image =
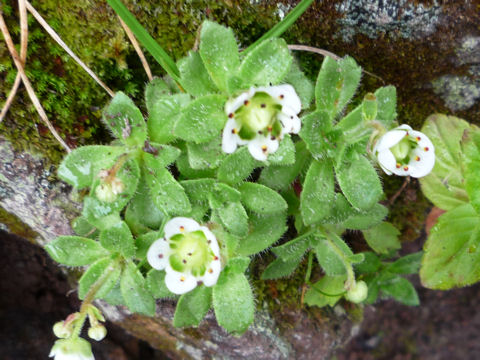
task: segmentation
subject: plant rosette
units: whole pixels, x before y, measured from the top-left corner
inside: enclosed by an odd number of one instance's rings
[[[78,338],[61,339],[57,340],[51,350],[49,357],[53,357],[56,360],[95,360],[92,352],[90,343],[84,339],[76,337]]]
[[[300,131],[301,123],[297,115],[301,110],[301,102],[292,85],[287,84],[275,86],[252,88],[227,101],[225,105],[225,112],[229,118],[223,130],[222,143],[222,150],[226,153],[233,153],[239,145],[247,145],[250,153],[256,160],[263,161],[267,160],[268,155],[276,152],[279,147],[279,143],[285,134],[290,133],[296,134]]]
[[[150,247],[147,253],[147,259],[149,263],[155,270],[166,270],[165,283],[170,291],[175,294],[183,294],[192,290],[198,285],[203,283],[205,286],[210,287],[216,284],[221,271],[221,266],[219,246],[216,238],[208,228],[199,224],[193,219],[182,217],[175,217],[166,223],[164,230],[164,237],[155,241]]]
[[[435,162],[435,157],[434,146],[428,137],[424,134],[418,131],[413,130],[410,126],[404,124],[384,134],[376,143],[374,147],[373,152],[380,166],[387,175],[395,174],[401,176],[410,176],[418,178],[428,175],[433,169]]]

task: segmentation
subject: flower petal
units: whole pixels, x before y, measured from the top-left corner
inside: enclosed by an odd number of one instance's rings
[[[194,220],[189,218],[181,217],[175,217],[166,223],[164,230],[165,237],[168,239],[173,235],[185,232],[190,232],[195,231],[200,229],[200,225]]]
[[[205,235],[205,236],[209,242],[209,245],[213,252],[215,256],[220,256],[220,252],[218,242],[215,236],[207,227],[203,226],[201,226],[200,229]]]
[[[273,140],[269,137],[262,136],[258,136],[251,140],[248,144],[248,148],[250,153],[256,160],[263,161],[267,159],[268,154],[274,153],[278,149],[279,145],[278,139]]]
[[[413,155],[408,166],[409,166],[409,175],[413,177],[418,178],[428,175],[432,170],[435,164],[435,156],[433,146],[432,144],[431,147],[428,147],[428,151],[425,151],[425,147],[418,147],[413,151]]]
[[[238,142],[238,137],[237,133],[239,128],[236,121],[233,118],[228,120],[223,130],[222,139],[222,148],[223,152],[228,153],[232,153],[236,150]]]
[[[181,295],[190,291],[194,289],[197,285],[197,280],[194,276],[190,274],[186,274],[175,271],[169,266],[167,266],[166,270],[165,283],[167,287],[172,293]]]
[[[162,238],[157,240],[152,244],[148,250],[147,254],[147,258],[148,262],[154,269],[161,270],[165,269],[168,263],[168,258],[170,250],[169,246],[169,242]]]
[[[198,279],[201,280],[204,284],[204,285],[208,287],[212,286],[216,284],[221,271],[221,263],[220,259],[211,262],[206,271],[204,275],[200,278]]]
[[[379,164],[383,170],[387,175],[391,175],[394,169],[396,169],[396,160],[392,152],[388,149],[385,150],[376,154],[377,160]]]
[[[264,92],[270,95],[278,104],[282,105],[282,107],[287,106],[293,110],[294,114],[298,114],[301,110],[302,105],[300,99],[292,85],[286,84],[274,86],[268,87],[260,87],[255,90],[258,92]]]
[[[378,151],[379,152],[381,152],[392,147],[401,141],[407,134],[407,133],[406,129],[399,129],[397,128],[386,133],[378,140],[374,148],[374,153]]]
[[[278,120],[281,122],[282,128],[282,136],[286,133],[291,133],[298,134],[301,128],[301,122],[297,115],[293,114],[291,110],[287,108],[287,112],[282,111],[282,112],[277,115]]]
[[[225,112],[227,115],[231,113],[233,113],[239,108],[244,105],[245,101],[250,99],[255,93],[255,89],[253,87],[249,89],[249,90],[242,93],[238,96],[236,98],[230,99],[226,102],[225,107]]]

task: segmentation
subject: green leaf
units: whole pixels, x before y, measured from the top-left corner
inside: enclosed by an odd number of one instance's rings
[[[393,251],[397,250],[401,248],[401,244],[397,237],[401,234],[400,233],[397,228],[390,223],[386,222],[383,222],[367,230],[363,230],[364,237],[367,243],[376,253],[381,254],[387,254]]]
[[[146,282],[146,286],[149,291],[154,297],[156,299],[171,298],[173,299],[179,296],[170,292],[166,286],[165,282],[165,278],[166,274],[165,271],[160,271],[153,269],[147,273]]]
[[[87,220],[91,224],[101,230],[108,228],[116,224],[121,221],[118,211],[115,206],[111,206],[113,205],[108,203],[103,203],[94,197],[86,196],[84,199],[82,214]]]
[[[287,259],[302,258],[303,256],[310,247],[311,243],[311,237],[309,234],[300,235],[300,236],[280,246],[272,248],[272,251],[279,257],[285,260]]]
[[[354,59],[350,57],[346,57],[337,61],[327,55],[324,60],[316,82],[315,90],[315,94],[317,109],[326,111],[333,120],[344,108],[353,96],[359,84],[361,76],[361,69],[356,63]]]
[[[187,196],[183,188],[173,177],[167,169],[161,167],[149,157],[145,157],[145,173],[146,181],[149,187],[153,202],[158,208],[171,215],[179,215],[191,211],[191,206]]]
[[[264,168],[261,173],[259,180],[260,183],[276,190],[283,190],[289,187],[293,181],[294,181],[311,159],[303,141],[295,142],[296,152],[296,162],[292,165],[280,166],[274,165]]]
[[[333,202],[335,197],[333,168],[329,161],[317,162],[319,161],[313,161],[307,173],[300,197],[300,209],[305,225],[310,225],[321,220],[329,215],[332,202]]]
[[[249,283],[244,274],[232,270],[227,266],[221,273],[217,283],[213,288],[213,292],[212,296],[214,309],[217,321],[221,326],[229,332],[241,334],[246,331],[249,325],[253,322],[255,307],[252,291]]]
[[[256,159],[253,159],[249,152],[247,147],[242,147],[232,154],[228,155],[219,167],[217,175],[219,180],[228,184],[234,185],[239,183],[249,176],[257,165]]]
[[[469,124],[465,121],[455,117],[438,114],[434,114],[427,118],[421,130],[432,142],[435,148],[435,166],[430,174],[420,179],[422,191],[428,199],[438,207],[445,210],[453,209],[468,202],[468,196],[465,189],[464,179],[462,165],[462,153],[460,142],[465,130],[469,128]]]
[[[147,128],[143,116],[139,110],[128,96],[121,92],[117,92],[112,100],[105,110],[102,118],[105,124],[115,137],[121,140],[128,146],[142,146],[147,137]]]
[[[145,89],[145,103],[149,114],[153,109],[158,100],[167,97],[171,95],[170,89],[166,82],[161,78],[154,78],[153,80],[146,84]]]
[[[176,163],[177,168],[181,175],[180,178],[183,179],[197,179],[204,178],[215,177],[217,171],[213,169],[208,169],[196,170],[191,168],[188,159],[186,147],[184,144],[180,147],[182,148],[182,153],[177,160]]]
[[[382,87],[376,90],[374,94],[377,100],[378,107],[377,110],[377,115],[376,119],[382,123],[387,129],[391,127],[397,115],[396,110],[397,99],[396,92],[396,88],[393,86],[385,86],[387,87]]]
[[[299,66],[297,61],[294,60],[291,65],[290,69],[284,80],[284,82],[293,86],[302,103],[302,109],[308,109],[311,103],[314,96],[314,86],[312,82],[308,78],[301,70]]]
[[[259,214],[268,214],[286,211],[288,206],[283,197],[273,190],[263,185],[249,182],[245,182],[240,186],[241,198],[244,205],[249,209]]]
[[[116,284],[109,292],[101,298],[111,305],[115,306],[120,305],[125,306],[125,302],[121,293],[120,284],[118,280]]]
[[[71,266],[84,266],[92,263],[98,259],[109,255],[109,252],[105,249],[96,241],[90,239],[77,236],[60,236],[48,243],[44,248],[55,261],[61,264]]]
[[[386,267],[387,271],[391,273],[400,274],[417,274],[420,267],[423,252],[419,251],[419,252],[407,255],[397,260],[391,264]]]
[[[285,260],[282,258],[278,258],[268,265],[262,274],[261,277],[262,280],[272,280],[276,279],[290,276],[296,269],[300,263],[303,257],[304,256]]]
[[[251,261],[249,257],[236,257],[231,259],[230,259],[227,264],[228,268],[229,271],[237,273],[241,273],[243,274],[247,269]]]
[[[191,202],[194,203],[207,204],[209,200],[210,194],[215,188],[215,180],[207,178],[206,179],[202,179],[188,180],[180,181],[181,186],[184,188]]]
[[[332,139],[327,136],[331,129],[331,120],[327,112],[323,111],[316,111],[309,114],[302,118],[302,127],[299,136],[304,140],[306,145],[312,156],[318,160],[328,157],[332,157],[335,151],[335,143],[330,142]]]
[[[241,194],[240,191],[227,185],[223,183],[215,183],[212,189],[210,189],[211,195],[209,198],[209,203],[211,208],[216,209],[221,207],[225,205],[230,202],[240,202],[241,198]]]
[[[135,195],[128,206],[125,215],[125,221],[130,227],[135,235],[139,233],[133,229],[139,227],[143,228],[158,229],[163,220],[165,215],[154,203],[151,194],[143,176],[140,181]]]
[[[141,273],[136,268],[135,264],[131,262],[128,262],[122,274],[120,282],[121,292],[126,304],[130,311],[153,317],[155,313],[155,301],[153,297],[146,288],[145,280]]]
[[[372,208],[365,211],[359,211],[352,209],[352,211],[349,215],[347,220],[343,221],[343,226],[348,229],[357,230],[365,230],[380,223],[388,214],[388,209],[384,206],[377,203]]]
[[[179,60],[177,64],[180,72],[181,82],[184,89],[190,94],[195,97],[202,96],[215,92],[216,92],[216,87],[209,75],[200,55],[198,52],[190,51],[187,56]]]
[[[72,223],[72,228],[74,231],[76,235],[92,239],[96,239],[99,233],[99,231],[93,226],[88,222],[86,218],[82,216],[79,216],[73,220]]]
[[[159,97],[151,100],[152,104],[149,110],[149,115],[147,123],[149,137],[150,141],[162,144],[172,142],[176,137],[174,133],[175,126],[181,115],[182,109],[190,103],[190,95],[186,94],[175,94],[173,95]]]
[[[240,63],[238,47],[232,30],[211,21],[204,21],[201,28],[200,37],[200,45],[199,52],[205,66],[211,78],[220,90],[227,90],[227,80],[231,75],[236,73]]]
[[[175,126],[174,134],[183,140],[198,143],[206,142],[219,135],[227,120],[227,115],[225,114],[224,107],[226,99],[223,95],[212,94],[197,98],[186,106],[183,109],[179,119]]]
[[[372,165],[364,156],[360,156],[358,159],[341,165],[336,169],[337,180],[343,193],[347,199],[356,209],[365,210],[372,208],[380,199],[383,193],[382,187],[377,173]]]
[[[193,143],[187,143],[188,159],[190,165],[192,169],[214,169],[218,167],[226,156],[221,147],[222,140],[220,136],[218,136],[211,141],[206,143],[197,144]]]
[[[143,158],[144,158],[146,163],[153,167],[160,168],[166,167],[172,164],[181,154],[181,150],[175,147],[168,145],[153,143],[148,143],[144,148]]]
[[[387,296],[391,297],[400,302],[406,305],[413,306],[418,306],[420,303],[417,292],[411,283],[407,279],[400,277],[396,277],[390,281],[380,284],[380,288],[383,294]]]
[[[286,222],[286,213],[278,213],[266,216],[263,216],[252,213],[250,216],[250,233],[245,238],[241,239],[238,254],[244,256],[248,256],[262,251],[266,249],[278,240],[284,234],[287,229]]]
[[[475,208],[478,213],[480,213],[480,177],[478,176],[480,173],[480,134],[478,130],[475,132],[466,132],[464,135],[463,141],[465,169],[465,187],[469,197],[471,205]]]
[[[120,252],[125,258],[129,258],[135,256],[135,247],[133,237],[127,224],[122,221],[107,229],[103,230],[100,234],[100,242],[103,247],[113,252]]]
[[[91,146],[83,146],[75,149],[64,158],[58,169],[58,176],[64,181],[77,188],[84,188],[90,186],[95,178],[102,169],[109,169],[114,165],[117,158],[124,153],[125,147],[95,145]]]
[[[322,268],[326,274],[331,276],[336,275],[342,275],[346,273],[345,265],[332,245],[327,239],[319,239],[318,243],[314,247],[315,253],[318,261]]]
[[[148,232],[143,234],[135,238],[136,258],[141,260],[145,259],[149,248],[153,242],[162,237],[157,231],[150,231]]]
[[[317,282],[313,284],[311,288],[306,292],[304,300],[306,304],[310,306],[314,306],[323,307],[328,305],[332,307],[340,300],[345,292],[344,285],[346,279],[346,275],[330,276],[327,275]]]
[[[480,280],[480,253],[479,249],[480,235],[480,217],[469,203],[448,211],[438,218],[438,222],[431,230],[430,234],[424,246],[424,254],[420,271],[420,277],[423,285],[428,288],[445,290],[450,288],[470,285]]]
[[[355,273],[362,274],[366,274],[373,273],[377,272],[380,268],[382,264],[379,257],[373,252],[367,252],[359,253],[364,256],[364,261],[360,263],[354,265]]]
[[[286,134],[284,138],[280,142],[279,147],[276,152],[270,155],[267,160],[268,164],[283,165],[291,165],[295,163],[295,146],[289,134]]]
[[[173,61],[158,43],[150,36],[146,30],[135,18],[122,3],[120,0],[106,0],[109,4],[122,19],[130,29],[138,40],[148,51],[162,67],[175,81],[179,82],[179,73],[174,61]]]
[[[235,235],[240,236],[245,236],[248,232],[248,215],[243,207],[240,202],[229,202],[231,203],[226,203],[217,209],[216,211],[222,223],[228,231]]]
[[[246,87],[253,86],[267,86],[270,84],[278,84],[285,76],[289,71],[292,61],[292,57],[290,54],[285,40],[278,38],[270,38],[259,44],[246,55],[243,60],[239,69],[239,76],[244,82]]]
[[[197,327],[200,323],[210,308],[212,295],[212,287],[198,286],[195,289],[182,295],[178,301],[173,321],[174,327]]]
[[[82,276],[79,281],[78,288],[78,297],[83,300],[92,286],[101,278],[102,285],[98,289],[95,294],[96,299],[102,298],[108,294],[115,286],[120,278],[121,268],[116,260],[109,257],[99,260],[92,264]]]

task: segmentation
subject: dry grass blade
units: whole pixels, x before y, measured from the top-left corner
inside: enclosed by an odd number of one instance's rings
[[[59,135],[48,119],[48,118],[36,95],[30,82],[24,70],[23,65],[19,56],[18,52],[16,50],[5,22],[3,17],[3,13],[0,9],[0,29],[2,33],[6,43],[9,51],[13,59],[19,73],[24,84],[28,94],[31,98],[32,102],[40,116],[53,135],[61,145],[65,148],[68,153],[72,150],[69,147]]]
[[[114,93],[106,84],[102,82],[90,68],[79,58],[74,54],[72,50],[68,47],[54,30],[49,25],[43,18],[29,2],[25,0],[26,6],[28,10],[55,41],[76,61],[96,82],[112,97],[114,97]]]
[[[23,65],[25,65],[27,55],[28,39],[28,29],[27,12],[26,7],[25,0],[18,0],[19,8],[20,20],[21,38],[20,42],[21,44],[20,55],[20,59]],[[15,96],[21,82],[21,77],[20,73],[17,73],[13,86],[0,113],[0,122],[2,122],[8,111]]]
[[[323,56],[328,56],[338,61],[340,58],[339,56],[333,53],[326,50],[314,47],[303,45],[288,45],[289,50],[301,51],[305,51],[314,53],[319,54]],[[364,73],[369,75],[380,80],[383,84],[385,84],[384,80],[380,77],[379,76],[369,72],[362,69]]]
[[[121,24],[127,35],[139,57],[146,73],[149,80],[152,81],[153,79],[152,73],[148,63],[143,52],[142,51],[139,44],[134,35],[130,29],[120,17],[118,17]]]

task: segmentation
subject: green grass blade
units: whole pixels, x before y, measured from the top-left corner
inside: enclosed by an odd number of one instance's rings
[[[248,54],[257,44],[266,39],[274,37],[279,37],[306,11],[313,1],[314,0],[302,0],[293,10],[289,12],[287,16],[281,21],[268,31],[241,53],[244,55]]]
[[[135,35],[137,39],[147,50],[171,77],[178,83],[180,79],[178,69],[174,61],[165,51],[149,34],[146,30],[136,19],[123,4],[120,0],[107,0],[107,1],[117,14],[127,25]]]

